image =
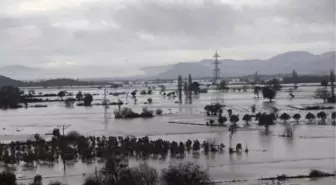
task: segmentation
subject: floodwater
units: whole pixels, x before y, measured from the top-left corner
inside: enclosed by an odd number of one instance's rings
[[[249,154],[231,155],[226,152],[219,154],[201,155],[195,158],[192,154],[186,156],[185,161],[194,161],[208,169],[213,179],[219,181],[242,180],[250,180],[244,184],[253,184],[253,180],[263,177],[269,177],[283,174],[292,175],[308,174],[311,168],[331,172],[335,172],[335,127],[330,125],[331,110],[326,110],[329,117],[327,121],[328,125],[306,125],[305,115],[308,111],[302,111],[287,107],[288,105],[297,106],[305,104],[319,104],[322,100],[312,98],[317,87],[301,87],[294,93],[296,98],[290,99],[287,90],[279,92],[275,101],[271,103],[262,99],[255,99],[252,91],[245,92],[230,92],[217,95],[211,92],[197,96],[193,96],[192,100],[182,104],[176,104],[174,99],[161,96],[158,91],[154,91],[152,95],[138,95],[138,100],[136,106],[129,95],[127,106],[138,112],[144,107],[151,109],[161,108],[165,114],[149,119],[115,120],[113,116],[113,111],[117,107],[111,106],[107,109],[101,106],[66,108],[63,102],[41,103],[47,104],[49,108],[34,108],[0,111],[0,141],[4,142],[12,140],[21,140],[31,137],[35,132],[43,135],[50,132],[59,125],[70,125],[66,132],[74,130],[86,135],[127,136],[149,136],[154,139],[159,138],[169,140],[184,141],[188,139],[213,141],[217,143],[224,143],[228,148],[229,142],[229,134],[227,128],[175,124],[167,123],[171,121],[180,121],[204,124],[208,118],[204,114],[204,106],[215,100],[214,95],[226,104],[223,115],[227,116],[226,109],[231,109],[242,118],[244,114],[251,113],[251,107],[254,103],[257,108],[256,112],[268,112],[273,105],[279,109],[279,114],[286,112],[291,115],[298,113],[303,117],[299,124],[294,124],[293,120],[289,121],[294,129],[294,138],[290,139],[277,136],[282,133],[285,127],[279,119],[279,124],[270,127],[270,132],[266,134],[263,127],[256,126],[254,120],[249,128],[245,128],[243,120],[238,123],[243,127],[233,136],[233,144],[242,143],[243,147],[248,146]],[[71,185],[80,185],[83,181],[84,176],[94,172],[95,168],[102,166],[96,163],[88,165],[79,162],[68,166],[65,173],[62,164],[56,164],[52,166],[38,166],[29,170],[22,166],[18,167],[25,177],[31,178],[37,173],[43,176],[55,177],[49,179],[45,178],[45,183],[56,179]],[[324,178],[326,179],[313,180],[307,179],[289,181],[294,184],[335,184],[335,178]],[[150,164],[158,169],[165,168],[172,163],[183,159],[168,159],[162,160],[147,160]],[[84,92],[99,93],[94,98],[97,103],[103,99],[103,90],[89,88],[81,89],[71,88],[70,91],[75,93],[80,90]],[[36,92],[51,93],[57,93],[61,89],[37,89]],[[127,103],[125,95],[118,97],[108,95],[107,98],[111,101],[115,101],[119,98]],[[153,104],[149,105],[143,104],[150,96],[153,100]],[[140,163],[131,158],[130,165],[134,165]],[[109,92],[117,91],[109,88]],[[319,111],[310,111],[315,114]]]

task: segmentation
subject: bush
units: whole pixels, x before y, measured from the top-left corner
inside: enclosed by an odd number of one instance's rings
[[[190,162],[186,163],[183,163],[176,165],[169,166],[169,168],[162,171],[162,180],[165,184],[166,185],[207,185],[211,184],[210,176],[209,176],[208,172],[200,167],[200,166]]]
[[[155,113],[157,114],[155,115],[162,115],[162,111],[163,113],[162,109],[158,109],[160,108],[156,109]]]

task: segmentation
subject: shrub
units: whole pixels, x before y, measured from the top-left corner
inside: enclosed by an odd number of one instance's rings
[[[207,185],[211,184],[210,176],[209,176],[208,172],[200,167],[200,166],[190,162],[186,162],[188,163],[183,163],[176,165],[170,165],[168,169],[164,169],[162,172],[162,179],[165,184],[166,185]]]

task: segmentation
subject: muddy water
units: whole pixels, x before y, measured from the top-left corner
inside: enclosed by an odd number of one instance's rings
[[[75,130],[86,135],[104,135],[143,136],[147,135],[153,138],[161,138],[169,140],[180,140],[195,139],[212,141],[229,145],[229,137],[227,128],[222,128],[173,124],[167,123],[172,120],[177,121],[192,122],[204,124],[208,118],[204,116],[204,105],[211,102],[211,93],[193,96],[192,104],[174,104],[174,99],[164,98],[156,92],[152,95],[138,96],[138,101],[135,106],[129,97],[127,106],[139,112],[145,106],[150,109],[163,108],[164,116],[158,116],[152,119],[113,120],[113,111],[116,107],[111,106],[107,111],[102,106],[87,108],[83,107],[65,108],[64,104],[59,102],[47,103],[48,108],[34,108],[0,111],[0,140],[4,142],[10,140],[20,140],[25,139],[35,133],[45,134],[50,132],[58,125],[68,124],[72,126],[67,131]],[[293,139],[278,137],[278,135],[283,133],[284,126],[279,124],[270,128],[270,132],[266,135],[264,128],[256,126],[253,121],[251,127],[239,129],[233,138],[233,144],[240,143],[249,148],[250,153],[238,155],[230,155],[226,152],[214,155],[201,155],[196,158],[191,155],[187,155],[184,161],[194,161],[209,169],[212,178],[219,181],[236,180],[250,180],[283,174],[295,175],[300,174],[307,174],[309,170],[314,168],[331,172],[335,171],[335,128],[330,125],[323,126],[311,125],[305,125],[306,121],[302,120],[299,125],[293,126],[295,130]],[[279,92],[276,101],[271,103],[255,99],[252,92],[232,92],[221,94],[227,107],[223,110],[226,116],[226,109],[231,109],[241,117],[246,113],[250,113],[250,106],[255,104],[258,112],[268,111],[272,106],[276,106],[282,112],[286,112],[290,114],[301,113],[303,118],[307,112],[288,108],[287,105],[295,105],[321,103],[321,100],[312,99],[316,87],[302,87],[295,93],[296,99],[288,99],[288,92]],[[83,175],[94,172],[95,167],[99,168],[100,164],[83,164],[79,162],[72,165],[68,165],[64,174],[63,164],[56,164],[52,166],[40,166],[30,169],[19,167],[25,177],[32,177],[37,173],[47,176],[58,176],[45,181],[57,179],[72,185],[82,184]],[[168,158],[164,160],[148,160],[149,163],[159,169],[167,167],[169,163],[177,161]],[[94,99],[102,99],[103,90],[85,89],[84,92],[99,93]],[[328,180],[309,181],[309,184],[324,184],[328,182],[335,182],[333,178]],[[149,96],[154,100],[152,105],[143,104]],[[307,184],[308,180],[294,180],[298,184]],[[42,92],[57,92],[57,89],[49,89]],[[111,101],[116,101],[118,97],[108,96]],[[130,160],[131,165],[136,165],[139,161]],[[125,96],[119,98],[126,102]],[[72,89],[74,93],[80,89]],[[316,114],[319,111],[310,111]],[[243,127],[243,122],[238,123]],[[330,117],[330,111],[326,111]],[[326,121],[330,124],[330,120]]]

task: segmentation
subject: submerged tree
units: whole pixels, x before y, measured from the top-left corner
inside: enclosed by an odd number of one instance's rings
[[[322,121],[319,123],[324,124],[325,124],[325,121],[327,117],[327,114],[323,111],[322,111],[317,114],[317,118],[318,118]]]
[[[309,120],[308,121],[308,124],[312,124],[312,122],[315,118],[315,115],[310,112],[308,112],[305,117],[305,119]]]
[[[181,75],[179,75],[178,78],[178,82],[177,87],[178,91],[179,103],[182,103],[182,90],[183,80]]]
[[[297,113],[293,115],[293,119],[295,119],[298,124],[301,118],[301,115],[298,113]]]
[[[276,90],[268,86],[264,86],[266,87],[263,87],[262,92],[263,97],[270,100],[270,103],[276,96]]]
[[[58,91],[57,97],[58,95],[61,99],[62,100],[64,99],[62,98],[66,95],[66,91],[60,91],[59,93]]]
[[[252,116],[248,114],[246,114],[243,116],[243,120],[247,123],[245,124],[249,125],[249,123],[252,119]]]
[[[84,99],[84,106],[91,106],[91,104],[93,100],[93,96],[90,94],[85,94]]]
[[[290,115],[286,114],[288,113],[284,113],[280,115],[280,119],[281,119],[285,122],[283,123],[288,123],[286,122],[290,119]]]

